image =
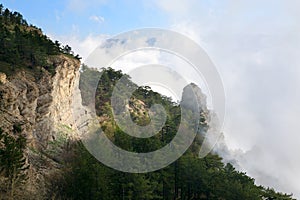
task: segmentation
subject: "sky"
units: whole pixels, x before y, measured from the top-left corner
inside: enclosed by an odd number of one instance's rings
[[[236,159],[240,169],[256,179],[257,183],[272,187],[284,192],[293,193],[300,199],[300,136],[299,132],[300,128],[300,76],[300,26],[300,15],[299,11],[300,1],[294,0],[254,0],[250,1],[232,0],[210,0],[206,1],[188,0],[154,0],[150,1],[118,0],[61,0],[27,1],[3,0],[2,4],[10,9],[21,12],[27,21],[39,27],[53,39],[72,46],[73,50],[83,56],[83,60],[99,45],[107,38],[122,32],[138,28],[151,27],[165,28],[177,31],[188,36],[198,43],[206,52],[214,63],[223,81],[226,97],[226,115],[223,132],[226,144],[230,150],[232,156]]]

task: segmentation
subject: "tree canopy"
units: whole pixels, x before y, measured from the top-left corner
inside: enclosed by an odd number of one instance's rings
[[[1,66],[0,70],[8,74],[12,73],[19,68],[33,69],[37,67],[42,67],[49,71],[53,73],[55,68],[52,64],[47,62],[48,58],[52,55],[65,54],[75,58],[76,59],[80,59],[79,55],[74,56],[74,54],[70,46],[63,46],[57,41],[54,42],[48,37],[42,33],[42,30],[32,25],[28,25],[27,21],[23,17],[20,13],[16,12],[12,12],[4,8],[2,4],[0,4],[0,61]]]

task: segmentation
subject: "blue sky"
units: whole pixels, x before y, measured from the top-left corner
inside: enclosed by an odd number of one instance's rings
[[[27,21],[39,27],[53,39],[57,39],[66,44],[70,44],[75,52],[86,58],[106,37],[137,28],[152,27],[166,28],[181,32],[194,40],[205,50],[216,66],[223,81],[226,97],[226,118],[224,124],[224,131],[225,141],[241,168],[256,179],[258,183],[273,187],[285,192],[293,192],[299,199],[300,195],[300,144],[300,125],[299,121],[300,115],[300,63],[299,59],[300,45],[300,0],[254,0],[248,1],[226,0],[210,0],[206,1],[190,0],[122,0],[45,0],[41,1],[3,0],[2,4],[10,9],[21,12]]]
[[[163,12],[156,8],[151,7],[142,1],[124,1],[118,0],[106,2],[101,2],[91,1],[90,3],[86,3],[83,1],[52,1],[48,0],[38,1],[27,1],[3,0],[3,5],[9,8],[21,12],[28,22],[42,28],[44,32],[54,35],[69,35],[75,32],[81,37],[85,37],[89,34],[108,34],[112,35],[128,30],[144,27],[165,27],[167,23],[167,18]]]

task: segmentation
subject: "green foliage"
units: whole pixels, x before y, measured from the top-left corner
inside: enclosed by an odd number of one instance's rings
[[[262,188],[262,189],[264,192],[264,194],[262,195],[265,199],[266,200],[288,200],[292,199],[292,195],[286,194],[275,192],[275,190],[271,188],[267,188],[267,189]]]
[[[14,192],[17,186],[24,183],[26,179],[26,171],[30,166],[26,164],[26,160],[24,156],[24,151],[26,147],[26,140],[24,136],[19,136],[15,138],[15,137],[7,133],[4,133],[0,128],[0,175],[5,177],[7,180],[7,188],[6,190],[9,194],[10,198],[14,198]]]
[[[0,4],[0,61],[8,64],[10,68],[2,69],[6,65],[2,65],[0,69],[4,72],[9,74],[15,72],[19,68],[25,68],[29,70],[35,69],[37,67],[42,67],[44,68],[53,74],[55,70],[55,66],[52,64],[47,62],[48,57],[51,55],[57,55],[63,53],[71,56],[77,59],[81,59],[77,54],[75,57],[70,47],[67,45],[63,47],[56,41],[55,43],[50,40],[47,36],[43,34],[41,30],[36,27],[32,25],[28,25],[26,21],[20,13],[16,12],[12,12],[7,9],[8,8],[4,9],[2,4]]]
[[[130,200],[143,200],[158,199],[171,200],[175,199],[186,200],[194,199],[229,200],[292,199],[292,195],[278,193],[271,189],[267,189],[261,186],[255,185],[254,180],[242,172],[238,172],[231,164],[222,164],[222,158],[217,155],[210,154],[201,160],[197,155],[203,136],[199,134],[193,144],[189,149],[182,157],[166,168],[154,172],[143,174],[133,174],[120,172],[105,166],[94,158],[85,148],[82,143],[78,143],[73,146],[75,152],[72,158],[66,162],[65,177],[63,189],[63,198],[77,199]],[[82,73],[82,79],[80,84],[82,95],[90,95],[84,89],[92,85],[97,86],[96,99],[96,107],[99,117],[106,116],[105,121],[99,121],[105,125],[104,131],[114,143],[116,145],[133,152],[146,152],[157,149],[166,144],[174,137],[178,128],[177,124],[180,124],[180,107],[169,99],[154,92],[149,88],[145,87],[138,88],[131,99],[129,103],[133,107],[141,108],[140,105],[135,105],[139,100],[145,103],[145,107],[148,108],[154,103],[162,104],[165,107],[168,117],[166,124],[163,129],[159,134],[148,139],[138,139],[130,137],[114,124],[111,113],[110,97],[115,84],[123,75],[120,71],[116,71],[110,68],[102,70],[101,78],[98,83],[99,72],[87,68],[87,66],[83,66]],[[135,85],[130,80],[130,76],[126,76],[128,85]],[[206,124],[201,124],[201,128],[205,128]],[[141,117],[137,115],[136,121]]]
[[[85,148],[82,143],[78,143],[73,146],[75,150],[74,156],[70,161],[65,164],[66,168],[64,176],[65,178],[63,182],[66,183],[62,187],[62,196],[67,199],[92,199],[117,200],[130,199],[134,200],[163,199],[169,200],[176,199],[186,200],[195,199],[213,199],[246,200],[277,199],[282,200],[293,199],[292,195],[277,193],[272,189],[266,189],[261,186],[256,186],[253,179],[249,177],[244,173],[236,171],[231,164],[222,164],[220,156],[209,154],[206,158],[200,159],[191,154],[186,154],[169,166],[158,171],[144,174],[133,174],[120,172],[105,166],[95,159]]]
[[[109,137],[111,137],[115,144],[128,151],[141,152],[149,152],[161,148],[172,140],[176,133],[181,119],[181,111],[179,105],[172,102],[170,98],[163,96],[158,93],[153,91],[148,87],[139,87],[131,81],[129,76],[120,71],[116,71],[111,68],[104,69],[100,72],[94,69],[90,69],[85,65],[83,65],[79,87],[84,101],[83,104],[88,105],[95,98],[96,110],[98,116],[107,118],[104,122],[100,122],[105,133]],[[116,126],[112,115],[111,98],[114,87],[121,77],[124,81],[124,87],[130,87],[137,88],[130,99],[129,104],[132,109],[131,116],[134,122],[142,126],[149,124],[150,120],[148,110],[153,104],[159,104],[163,105],[167,114],[167,120],[165,125],[159,133],[152,137],[145,139],[131,137]],[[95,97],[88,91],[92,91],[92,88],[97,88]],[[123,102],[120,102],[117,107],[123,106]],[[121,96],[126,94],[117,94]],[[115,127],[112,129],[106,127]],[[143,101],[143,105],[139,103]]]
[[[19,124],[14,124],[13,127],[13,132],[16,133],[21,133],[22,131],[21,125]]]

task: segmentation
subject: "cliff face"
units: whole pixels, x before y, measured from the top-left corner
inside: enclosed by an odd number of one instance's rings
[[[56,138],[55,133],[63,126],[67,127],[73,130],[76,130],[75,120],[73,117],[73,106],[76,102],[78,96],[76,91],[78,90],[79,72],[80,62],[77,60],[65,57],[56,58],[53,62],[57,65],[55,76],[52,79],[52,89],[51,93],[52,101],[49,107],[49,117],[52,123],[52,127],[50,127],[50,131],[52,128],[52,135],[51,133],[52,138],[47,137],[51,140]],[[72,137],[75,135],[70,135],[68,136]]]
[[[56,67],[55,75],[51,75],[48,71],[41,69],[34,71],[21,71],[12,76],[7,76],[3,73],[0,74],[0,127],[6,132],[13,134],[16,127],[22,128],[22,134],[26,136],[28,143],[28,147],[26,155],[30,168],[28,172],[28,178],[25,191],[20,191],[20,194],[26,194],[26,192],[36,199],[45,199],[48,192],[47,187],[50,177],[59,174],[59,147],[55,149],[55,153],[49,154],[54,151],[51,145],[59,140],[63,131],[65,137],[72,138],[76,137],[76,131],[75,120],[73,117],[73,104],[75,98],[79,98],[78,93],[78,86],[80,61],[64,55],[49,57],[49,62]]]
[[[0,94],[0,127],[7,131],[13,131],[12,128],[14,125],[21,126],[24,134],[26,135],[30,145],[34,147],[46,147],[49,140],[54,140],[56,137],[56,133],[61,125],[67,126],[71,128],[74,127],[74,120],[72,116],[72,109],[73,93],[75,85],[75,80],[79,78],[79,73],[80,61],[62,55],[53,57],[50,59],[56,67],[56,72],[54,76],[42,69],[39,73],[19,72],[12,77],[6,78],[5,74],[1,73]]]

